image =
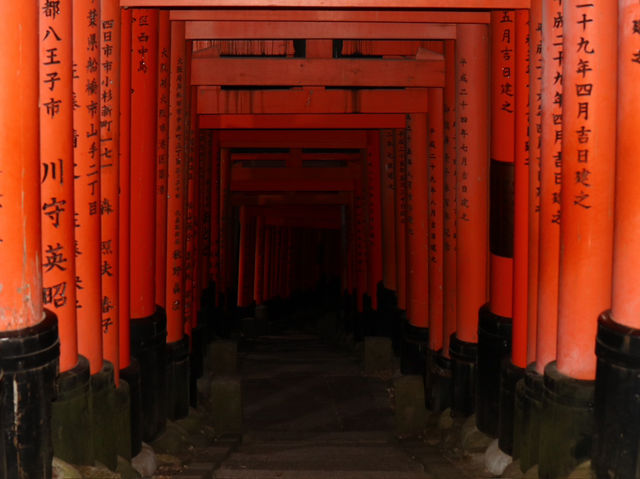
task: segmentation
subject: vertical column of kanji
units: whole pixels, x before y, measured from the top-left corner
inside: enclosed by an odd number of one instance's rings
[[[427,352],[425,387],[427,394],[427,405],[433,410],[439,411],[448,407],[450,385],[443,374],[443,363],[440,359],[441,351],[443,346],[444,312],[443,282],[444,278],[444,171],[444,93],[442,88],[430,88],[428,92],[428,111],[427,118],[428,140],[428,179],[429,183],[428,198],[429,244],[429,345]]]
[[[429,282],[428,271],[429,260],[428,251],[429,247],[428,226],[428,191],[429,187],[427,157],[427,114],[420,113],[407,116],[406,139],[406,184],[407,206],[406,229],[407,289],[407,318],[403,338],[403,349],[401,357],[401,366],[404,374],[423,374],[428,343],[429,312],[428,301]]]
[[[477,425],[482,432],[496,438],[498,431],[501,362],[511,351],[513,254],[514,188],[514,96],[516,87],[514,83],[515,71],[514,55],[515,37],[515,12],[508,10],[492,11],[491,20],[492,39],[491,44],[491,128],[490,201],[490,302],[480,310],[478,328],[478,376]]]
[[[105,275],[112,274],[111,263],[101,261],[100,174],[100,111],[99,106],[100,58],[99,27],[100,17],[98,0],[85,0],[73,2],[73,15],[74,111],[73,115],[74,131],[74,172],[75,180],[74,201],[75,227],[76,284],[78,335],[79,353],[88,358],[92,375],[102,371],[102,313],[101,278]],[[50,209],[45,203],[42,208]]]
[[[43,305],[56,311],[60,340],[60,372],[64,373],[76,367],[78,359],[75,295],[74,225],[73,218],[73,147],[72,76],[71,4],[53,4],[40,10],[40,156],[42,167],[42,173],[40,193],[42,202],[42,253]],[[58,206],[46,207],[47,203]]]
[[[260,305],[263,301],[262,293],[263,287],[264,261],[264,246],[265,248],[264,240],[265,236],[264,215],[258,215],[256,221],[256,234],[255,251],[254,272],[253,299],[256,305]]]
[[[100,102],[100,164],[101,202],[100,206],[101,222],[101,261],[105,269],[102,279],[102,317],[103,339],[103,357],[114,365],[115,384],[119,386],[119,310],[118,285],[119,272],[118,247],[118,193],[119,184],[118,157],[119,148],[120,44],[120,11],[118,2],[111,0],[101,0],[100,39],[101,43],[100,58],[101,70],[100,83],[101,87]]]
[[[591,454],[590,437],[593,431],[593,401],[596,358],[594,351],[598,315],[610,306],[612,261],[615,151],[617,44],[611,41],[617,34],[617,10],[615,2],[593,1],[564,1],[563,6],[564,44],[563,77],[562,163],[560,251],[557,359],[545,367],[545,413],[541,427],[540,473],[558,476],[563,475]]]
[[[443,237],[444,263],[443,284],[444,318],[442,356],[443,360],[443,369],[450,371],[449,350],[450,337],[456,330],[456,194],[456,108],[455,41],[447,40],[444,47],[445,61],[444,116],[444,191],[443,201],[444,209]]]
[[[407,292],[406,283],[407,279],[406,238],[406,159],[405,155],[406,149],[406,130],[395,129],[394,133],[395,149],[395,210],[396,252],[395,250],[397,281],[397,301],[399,313],[399,317],[395,324],[394,331],[394,335],[396,346],[399,345],[405,321],[402,317],[406,312]]]
[[[171,43],[169,12],[166,10],[160,10],[159,15],[158,42],[158,61],[159,65],[157,95],[157,148],[156,187],[156,220],[155,263],[155,282],[156,304],[167,310],[166,295],[167,269],[167,243],[168,239],[167,228],[168,143],[169,127],[170,41]]]
[[[531,1],[529,29],[529,123],[528,201],[527,314],[527,345],[525,377],[517,382],[515,392],[513,441],[513,457],[520,459],[521,470],[525,472],[536,464],[539,436],[539,410],[542,400],[542,377],[535,368],[537,341],[538,287],[540,216],[540,175],[542,127],[542,66],[543,62],[542,47],[542,0]]]
[[[515,90],[514,103],[515,107],[514,194],[513,300],[512,348],[510,360],[503,360],[500,386],[499,448],[511,456],[514,452],[514,432],[516,383],[523,377],[527,362],[528,253],[529,147],[529,10],[516,10],[515,15],[515,36],[514,40],[515,66]]]
[[[154,437],[164,428],[166,413],[164,406],[166,390],[165,361],[166,317],[163,310],[157,307],[155,301],[155,227],[157,120],[158,27],[158,11],[149,9],[135,9],[132,15],[131,104],[131,124],[130,225],[131,229],[130,248],[130,289],[131,341],[132,353],[140,363],[141,371],[142,423],[143,439],[147,441]]]
[[[170,26],[169,64],[168,73],[170,85],[168,89],[167,142],[167,176],[166,195],[167,199],[166,240],[167,255],[163,258],[167,274],[165,286],[167,325],[168,386],[167,387],[168,417],[172,419],[183,417],[188,413],[189,399],[189,364],[188,360],[189,346],[188,340],[184,335],[184,310],[185,304],[184,263],[185,195],[186,191],[185,172],[186,165],[185,152],[185,91],[186,87],[184,22],[174,21]],[[161,41],[159,50],[161,66],[163,57]],[[165,76],[160,66],[160,79]],[[164,108],[162,99],[159,104],[160,109]],[[160,83],[160,91],[165,90]]]
[[[368,262],[370,266],[370,271],[368,277],[368,294],[371,300],[371,306],[373,310],[378,310],[378,285],[383,281],[382,237],[381,224],[382,219],[380,161],[381,163],[380,146],[380,136],[379,131],[367,131],[367,204],[368,220],[367,224],[368,236]]]
[[[38,65],[48,61],[39,58],[38,8],[42,2],[3,2],[0,8],[2,26],[0,30],[3,52],[0,62],[0,125],[2,132],[0,139],[0,257],[3,275],[0,293],[0,330],[3,379],[0,386],[3,402],[0,424],[2,431],[0,438],[0,476],[50,478],[52,453],[50,415],[59,355],[57,321],[54,314],[43,311],[41,245],[41,222],[42,206],[47,204],[47,198],[40,198],[39,132],[38,109],[39,86]],[[51,92],[46,101],[57,115],[63,109],[59,92]],[[58,62],[56,41],[50,43],[52,62]],[[55,202],[51,211],[66,207]],[[63,108],[70,108],[70,101]]]
[[[477,325],[478,311],[487,298],[488,210],[489,137],[488,132],[489,107],[488,103],[489,93],[489,33],[487,25],[469,24],[457,26],[456,58],[457,204],[456,236],[457,240],[457,261],[456,265],[457,287],[457,331],[450,341],[450,353],[452,360],[452,375],[453,387],[452,408],[456,413],[467,415],[473,413],[475,402],[475,368],[477,353],[478,331]]]
[[[381,130],[381,177],[382,195],[381,199],[382,223],[382,245],[383,267],[383,287],[381,291],[381,300],[380,307],[384,315],[385,327],[391,328],[396,306],[397,277],[396,256],[395,205],[395,149],[394,130]],[[390,329],[387,334],[391,333]]]
[[[189,120],[189,143],[190,147],[189,156],[191,166],[188,185],[189,193],[188,202],[189,219],[188,226],[189,231],[187,249],[191,267],[186,270],[191,286],[190,309],[190,317],[192,330],[191,337],[198,333],[192,331],[197,327],[198,319],[200,291],[198,277],[198,255],[200,239],[199,230],[199,215],[200,209],[198,201],[199,193],[200,163],[201,159],[199,149],[199,130],[197,122],[197,103],[196,88],[191,86],[191,58],[193,50],[193,42],[187,42],[187,84]]]
[[[638,213],[640,204],[636,178],[640,172],[637,160],[640,149],[637,142],[640,122],[640,94],[636,88],[640,79],[640,3],[627,0],[623,0],[618,3],[618,105],[616,177],[612,304],[611,310],[602,313],[599,322],[596,352],[598,357],[595,396],[596,435],[592,465],[599,477],[635,477],[640,466],[639,448],[640,438],[637,426],[639,420],[635,397],[630,391],[638,391],[638,371],[640,316],[638,298],[640,255],[635,247],[640,229]]]

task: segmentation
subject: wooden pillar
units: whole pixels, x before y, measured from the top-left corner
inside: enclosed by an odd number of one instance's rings
[[[227,298],[229,294],[229,283],[231,275],[230,270],[231,266],[229,262],[231,245],[230,243],[231,227],[231,214],[229,202],[230,179],[231,169],[229,149],[223,148],[221,151],[220,161],[219,200],[220,211],[219,218],[220,222],[219,231],[220,278],[220,292]]]
[[[394,130],[395,148],[395,163],[396,179],[395,183],[396,233],[396,255],[398,308],[401,310],[406,310],[406,284],[407,276],[406,267],[407,263],[406,254],[406,156],[406,134],[405,130]]]
[[[42,304],[57,314],[60,342],[60,372],[64,373],[74,368],[78,362],[75,274],[73,165],[72,30],[72,9],[68,7],[56,10],[40,9],[40,80],[39,84],[40,98],[40,139],[41,185],[39,194],[42,205],[53,205],[41,210],[42,246]],[[1,203],[5,208],[6,198]],[[53,53],[53,60],[48,56]],[[3,298],[3,305],[8,302]]]
[[[211,160],[211,202],[210,235],[211,239],[210,264],[210,278],[214,285],[216,305],[218,303],[219,293],[221,284],[220,265],[221,258],[220,215],[220,176],[221,170],[219,145],[214,142],[212,149],[213,151]]]
[[[185,139],[184,121],[185,109],[185,49],[184,22],[174,21],[171,25],[170,70],[169,112],[168,125],[168,170],[167,193],[167,254],[165,259],[167,275],[166,284],[167,343],[175,343],[182,340],[184,331],[184,258],[185,254],[184,245],[186,176]]]
[[[248,296],[249,288],[249,278],[247,273],[249,268],[248,261],[248,253],[250,241],[249,236],[249,220],[245,205],[239,207],[240,229],[240,236],[238,268],[237,304],[238,307],[248,307],[250,303],[250,297]]]
[[[119,196],[118,207],[119,215],[118,242],[119,250],[118,261],[119,333],[119,363],[121,370],[129,368],[131,364],[130,331],[130,200],[130,182],[131,94],[131,47],[132,13],[131,9],[121,9],[121,34],[120,57],[121,66],[120,77],[120,102],[119,165]]]
[[[381,130],[381,173],[382,195],[381,199],[382,241],[383,273],[383,284],[385,288],[392,291],[396,291],[397,277],[396,252],[395,209],[395,151],[394,130]]]
[[[157,140],[156,153],[157,157],[156,174],[156,218],[155,222],[156,230],[155,253],[155,282],[156,304],[167,310],[166,300],[168,236],[167,211],[167,201],[169,134],[169,101],[171,33],[169,14],[168,10],[160,10],[159,14],[158,31],[158,64],[157,109]]]
[[[470,24],[457,26],[456,59],[456,88],[457,174],[457,217],[456,221],[457,255],[456,271],[457,283],[457,316],[456,335],[451,338],[450,349],[452,360],[454,391],[451,409],[462,414],[469,414],[473,412],[475,400],[475,364],[477,352],[478,331],[477,326],[478,311],[487,299],[488,209],[489,140],[487,125],[489,117],[489,73],[486,68],[489,63],[489,33],[486,25]]]
[[[571,0],[563,3],[563,37],[564,53],[562,73],[563,87],[561,212],[558,317],[557,362],[548,364],[545,370],[545,396],[549,395],[541,431],[540,474],[558,477],[565,475],[575,466],[589,457],[591,450],[589,437],[593,432],[593,398],[596,369],[595,345],[598,314],[610,307],[611,299],[615,151],[617,44],[611,41],[617,34],[617,10],[615,2],[586,2]],[[573,407],[565,413],[567,400]]]
[[[74,168],[75,186],[74,195],[75,218],[76,290],[79,352],[89,360],[92,375],[101,371],[103,363],[102,357],[103,345],[101,278],[113,274],[113,263],[101,257],[101,245],[100,136],[100,33],[99,29],[100,19],[99,5],[90,0],[73,2],[73,62],[75,66],[73,86],[75,101],[73,116],[75,134],[74,139]]]
[[[382,216],[380,164],[381,160],[380,149],[380,135],[378,131],[368,131],[367,136],[367,163],[366,167],[367,177],[367,203],[368,220],[367,224],[368,236],[368,262],[370,266],[370,271],[368,277],[368,293],[371,299],[371,306],[373,310],[378,310],[378,297],[377,293],[378,285],[383,279],[382,234],[381,226]]]
[[[636,87],[640,79],[640,3],[627,0],[623,0],[618,3],[618,47],[617,84],[618,88],[616,177],[615,182],[615,202],[612,295],[611,310],[603,313],[599,321],[596,351],[598,357],[595,393],[595,444],[592,457],[592,466],[598,477],[635,477],[640,466],[639,448],[640,438],[637,426],[639,418],[635,394],[629,393],[638,389],[637,359],[639,352],[637,339],[640,328],[640,320],[638,299],[640,255],[635,247],[640,229],[640,220],[638,213],[640,204],[638,190],[635,179],[640,172],[637,160],[640,150],[638,143],[640,112],[640,97]]]
[[[449,359],[449,344],[451,336],[456,330],[456,256],[457,252],[456,225],[456,136],[456,74],[455,41],[447,40],[444,47],[445,61],[444,114],[444,194],[443,198],[444,212],[443,235],[444,263],[443,284],[444,318],[442,356]]]

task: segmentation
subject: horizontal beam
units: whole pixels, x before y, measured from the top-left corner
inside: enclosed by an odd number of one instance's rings
[[[273,193],[232,192],[230,195],[232,205],[236,206],[241,205],[266,206],[284,206],[293,205],[300,206],[305,205],[309,206],[326,205],[335,205],[339,206],[348,204],[350,200],[350,194],[342,192],[319,193],[317,192],[295,192]]]
[[[120,0],[120,6],[125,7],[152,7],[175,8],[205,8],[209,7],[222,8],[306,8],[310,9],[323,8],[329,8],[344,9],[348,8],[383,9],[392,7],[397,9],[416,8],[424,9],[428,8],[451,9],[507,9],[530,8],[530,0],[398,0],[394,0],[391,6],[389,0],[259,0]]]
[[[338,90],[318,88],[299,88],[287,90],[224,90],[219,87],[198,87],[197,113],[202,114],[312,114],[379,113],[418,113],[427,111],[427,88],[415,88],[395,90]]]
[[[354,149],[367,148],[367,136],[366,131],[360,130],[222,130],[219,134],[219,144],[221,148],[280,148],[339,149]]]
[[[360,172],[359,168],[352,168],[232,168],[231,177],[231,191],[350,191],[354,189],[356,177]]]
[[[353,22],[303,22],[295,21],[291,22],[235,21],[187,21],[185,28],[185,37],[189,40],[216,39],[242,39],[246,40],[257,39],[394,39],[456,39],[456,24],[430,23],[375,23]]]
[[[275,115],[266,114],[262,115],[199,115],[199,127],[206,129],[328,129],[332,128],[341,129],[384,129],[405,128],[406,124],[406,116],[401,114],[291,114]]]
[[[442,87],[444,83],[444,61],[368,59],[322,59],[272,58],[266,59],[244,58],[215,58],[193,57],[192,62],[192,78],[190,82],[194,85],[267,86],[335,86],[364,87]]]
[[[194,21],[256,21],[279,22],[301,21],[310,22],[380,22],[413,23],[417,22],[426,23],[490,23],[490,13],[483,11],[423,11],[351,10],[302,10],[273,9],[265,10],[256,8],[249,10],[226,10],[222,9],[210,10],[172,10],[170,14],[171,20]]]
[[[231,152],[231,161],[290,161],[294,160],[294,156],[290,153],[273,153],[267,152],[241,153]],[[353,153],[302,153],[299,158],[301,162],[310,161],[344,161],[349,162],[362,160],[362,153],[358,151]]]

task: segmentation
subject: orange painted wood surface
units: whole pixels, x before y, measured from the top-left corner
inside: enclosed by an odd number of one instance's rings
[[[477,344],[477,329],[478,311],[487,299],[488,211],[488,166],[489,138],[487,120],[489,113],[489,31],[486,25],[459,25],[456,55],[456,73],[457,105],[456,115],[457,147],[457,217],[456,224],[457,246],[457,339]]]
[[[368,136],[368,147],[366,153],[366,177],[367,199],[367,218],[368,260],[370,271],[368,277],[368,293],[371,298],[373,310],[377,310],[378,304],[377,288],[379,283],[383,281],[382,233],[381,229],[382,217],[381,192],[381,175],[380,166],[381,162],[380,147],[380,136],[378,131],[369,131]]]
[[[380,161],[381,173],[382,194],[381,201],[383,276],[383,281],[384,287],[395,292],[397,288],[396,242],[395,219],[395,149],[394,130],[382,130],[380,136],[381,163]]]
[[[91,375],[102,370],[103,356],[103,342],[101,278],[113,273],[113,264],[101,256],[101,229],[100,152],[100,96],[99,92],[100,78],[100,15],[99,4],[91,0],[83,0],[73,3],[73,61],[76,66],[73,85],[76,108],[73,113],[77,138],[74,151],[74,200],[76,256],[76,280],[78,339],[79,352],[89,360]]]
[[[318,88],[297,88],[286,90],[224,90],[219,87],[201,86],[198,90],[198,114],[289,114],[293,113],[314,114],[329,113],[333,114],[356,113],[400,113],[398,114],[425,112],[427,107],[427,88],[411,88],[395,90],[342,90]]]
[[[114,374],[115,384],[119,385],[120,360],[119,347],[119,320],[120,316],[119,285],[119,212],[118,208],[119,194],[119,151],[120,129],[120,63],[121,21],[118,0],[100,0],[100,39],[101,43],[100,64],[100,134],[101,228],[101,262],[105,268],[102,278],[102,298],[101,303],[103,342],[103,357],[114,365]],[[110,273],[105,269],[110,265]]]
[[[130,313],[132,318],[143,318],[153,315],[155,311],[155,202],[157,114],[158,33],[158,11],[149,9],[141,9],[133,12],[132,36],[132,68],[131,109],[132,113],[131,134],[131,210],[130,214],[131,228],[131,262],[130,266],[131,282]]]
[[[637,136],[639,121],[640,94],[635,87],[640,79],[640,59],[637,54],[640,49],[637,21],[640,17],[640,4],[629,0],[623,0],[619,4],[618,92],[618,126],[617,147],[614,246],[612,314],[614,320],[629,327],[640,328],[640,306],[636,292],[640,284],[637,277],[640,266],[640,256],[635,246],[640,228],[640,224],[638,216],[640,197],[634,180],[639,172],[637,162],[639,151]]]
[[[181,8],[194,7],[235,7],[246,8],[250,7],[267,8],[277,7],[314,8],[389,8],[388,0],[351,0],[347,2],[343,0],[219,0],[121,0],[121,6],[158,7],[177,7]],[[442,8],[447,9],[470,8],[478,8],[478,0],[396,0],[393,6],[397,8]],[[529,0],[483,0],[482,7],[487,9],[502,8],[529,8]]]
[[[351,39],[455,39],[456,28],[454,24],[439,23],[394,23],[378,22],[374,23],[356,22],[328,22],[316,21],[312,22],[300,21],[287,22],[277,21],[242,21],[201,20],[186,22],[186,38],[195,40],[202,39]]]
[[[365,130],[357,130],[348,131],[340,130],[274,130],[270,131],[252,130],[225,130],[220,132],[220,147],[225,148],[312,148],[354,149],[365,148],[367,143]]]
[[[274,58],[268,59],[219,57],[215,58],[194,57],[192,85],[275,86],[329,86],[374,87],[378,86],[397,87],[431,87],[444,86],[444,66],[442,61],[358,59],[302,59]]]
[[[407,264],[406,249],[407,241],[406,237],[407,203],[406,180],[407,182],[406,157],[406,132],[403,128],[394,130],[395,148],[395,168],[396,172],[395,191],[396,225],[396,255],[398,307],[402,310],[406,310],[407,300]]]
[[[341,129],[358,129],[403,128],[406,122],[404,114],[328,114],[310,115],[300,114],[298,115],[199,115],[199,128],[208,129],[326,129],[332,128]]]
[[[562,190],[561,194],[562,224],[560,230],[560,271],[559,275],[557,364],[559,372],[570,377],[583,380],[595,380],[596,358],[594,348],[599,314],[611,306],[611,284],[613,244],[613,219],[616,141],[617,43],[610,40],[616,37],[618,29],[618,13],[616,2],[601,2],[585,3],[579,0],[571,0],[563,3],[564,33],[563,86]]]
[[[40,61],[40,152],[41,174],[40,199],[43,205],[59,203],[61,211],[54,213],[47,208],[41,211],[42,243],[42,302],[45,307],[55,312],[58,318],[58,329],[60,340],[60,373],[74,368],[78,359],[76,311],[74,221],[73,163],[72,28],[72,8],[52,9],[40,9],[39,37]],[[51,51],[55,52],[58,63],[49,62],[48,56]],[[59,110],[51,109],[57,101]]]

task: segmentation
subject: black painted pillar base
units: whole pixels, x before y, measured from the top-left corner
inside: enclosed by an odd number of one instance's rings
[[[394,312],[394,318],[392,336],[392,344],[394,353],[397,357],[401,356],[402,349],[403,333],[404,325],[407,321],[406,311],[399,308],[396,308]]]
[[[428,348],[426,359],[425,388],[425,395],[427,408],[433,411],[440,412],[450,407],[451,403],[452,371],[450,359],[446,358],[441,355],[442,351],[434,351]]]
[[[150,442],[163,432],[166,425],[166,333],[166,316],[162,308],[156,307],[155,313],[151,316],[144,318],[131,318],[131,353],[138,361],[140,367],[141,395],[142,441]]]
[[[395,316],[397,309],[397,303],[395,291],[386,288],[381,281],[378,286],[378,318],[379,316],[378,331],[379,335],[382,336],[391,338],[393,335]]]
[[[78,356],[78,362],[74,368],[59,375],[56,381],[56,388],[57,396],[52,405],[52,433],[53,451],[55,456],[69,463],[79,465],[94,465],[95,459],[92,436],[90,392],[90,366],[88,360],[83,356]]]
[[[478,344],[459,340],[454,332],[450,339],[450,349],[452,376],[451,407],[453,415],[459,417],[467,417],[473,414],[475,410],[476,394],[476,368]]]
[[[511,340],[512,320],[492,313],[489,309],[488,305],[484,305],[479,312],[478,337],[477,388],[476,415],[477,426],[480,431],[489,436],[494,438],[498,437],[499,427],[501,369],[503,360],[509,357],[511,350]]]
[[[167,343],[166,347],[167,353],[167,366],[166,370],[167,390],[167,418],[172,421],[186,417],[189,413],[190,381],[189,338],[185,335],[182,340],[171,343]]]
[[[114,372],[113,363],[103,359],[103,368],[98,372],[92,375],[90,379],[91,385],[91,415],[93,446],[96,460],[113,470],[117,468],[117,442],[118,430],[115,418],[115,395]]]
[[[513,456],[515,409],[515,403],[516,385],[518,381],[524,377],[525,369],[514,365],[510,359],[505,359],[502,365],[500,389],[499,414],[499,448],[507,454]]]
[[[2,375],[0,382],[0,425],[1,429],[0,449],[4,448],[4,453],[0,457],[0,477],[13,478],[46,479],[51,478],[53,451],[51,437],[51,406],[55,393],[55,381],[58,370],[59,350],[57,318],[53,313],[46,311],[44,319],[37,325],[19,330],[0,332],[0,368]]]
[[[578,380],[561,374],[557,369],[556,363],[552,362],[545,367],[542,420],[540,429],[539,456],[539,479],[557,479],[566,477],[578,464],[589,459],[591,455],[594,426],[594,401],[595,381]]]
[[[631,328],[614,322],[608,310],[599,318],[596,352],[598,357],[595,390],[595,428],[592,466],[598,478],[635,478],[640,476],[640,329]]]
[[[129,389],[130,410],[129,408],[130,425],[131,457],[135,457],[141,451],[143,430],[142,407],[142,396],[141,373],[140,366],[137,360],[132,357],[130,365],[120,371],[120,378],[127,382]]]
[[[525,472],[538,463],[540,432],[540,423],[542,418],[543,384],[543,376],[537,373],[535,362],[526,367],[524,377],[517,382],[515,396],[513,458],[520,460],[521,471]]]
[[[429,338],[429,329],[417,327],[411,324],[407,321],[404,325],[403,335],[401,347],[401,373],[407,375],[425,375],[425,369]]]
[[[117,455],[129,460],[132,458],[131,421],[131,406],[130,387],[127,381],[120,376],[119,385],[115,390],[114,397],[114,421],[116,422],[117,434],[117,440],[116,447]]]

